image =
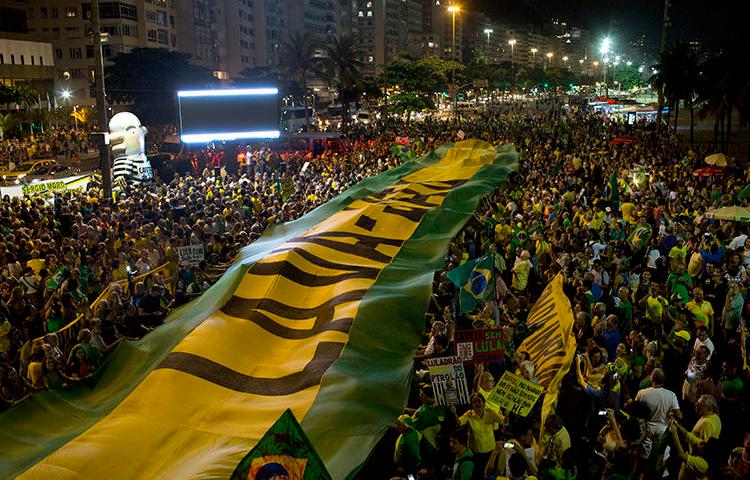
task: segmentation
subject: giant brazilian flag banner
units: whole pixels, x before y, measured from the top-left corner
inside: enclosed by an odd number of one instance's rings
[[[495,189],[517,166],[517,154],[511,145],[497,148],[476,139],[450,144],[360,184],[296,221],[276,226],[243,250],[227,273],[200,298],[171,314],[166,323],[140,341],[121,344],[107,361],[96,386],[38,393],[29,400],[0,414],[0,478],[14,477],[40,479],[229,478],[244,456],[264,435],[288,407],[293,412],[333,479],[353,477],[406,402],[414,352],[420,340],[434,271],[440,269],[451,239],[470,217],[480,198]]]

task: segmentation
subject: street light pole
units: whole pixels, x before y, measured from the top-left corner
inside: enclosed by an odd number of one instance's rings
[[[610,46],[611,42],[609,37],[605,37],[602,42],[601,46],[600,51],[605,57],[603,58],[604,62],[604,73],[605,95],[605,99],[608,99],[608,93],[607,74],[609,58],[607,56],[610,50]]]
[[[487,52],[489,51],[490,41],[490,36],[493,32],[493,29],[492,29],[486,28],[488,29],[484,29],[484,33],[485,33],[487,37],[486,40],[486,48]]]
[[[103,200],[104,204],[110,203],[112,199],[112,182],[110,162],[108,142],[105,141],[106,133],[108,129],[107,109],[106,105],[104,83],[104,67],[99,6],[99,0],[92,0],[92,32],[94,44],[95,64],[94,75],[96,91],[96,102],[98,118],[98,127],[100,135],[99,144],[99,152],[100,166],[102,178]]]
[[[457,113],[457,93],[455,83],[455,66],[456,58],[455,54],[456,46],[456,13],[460,11],[460,7],[456,5],[451,5],[447,8],[452,15],[452,46],[451,50],[452,56],[451,82],[453,90],[453,114],[455,119]]]
[[[516,43],[516,39],[511,39],[507,42],[511,47],[511,86],[513,85],[515,77],[514,72],[514,46]]]

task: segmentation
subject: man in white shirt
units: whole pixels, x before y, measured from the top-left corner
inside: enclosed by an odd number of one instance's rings
[[[680,419],[682,416],[676,394],[668,389],[663,388],[665,377],[663,370],[659,368],[653,370],[650,378],[652,386],[638,391],[636,396],[636,400],[641,402],[648,406],[651,415],[647,423],[647,434],[643,441],[643,457],[648,459],[654,442],[666,431],[670,415]]]
[[[707,360],[710,360],[715,349],[714,345],[712,341],[709,337],[708,329],[704,326],[700,326],[697,330],[697,336],[693,347],[693,351],[697,351],[699,347],[704,346],[707,348],[708,352]]]

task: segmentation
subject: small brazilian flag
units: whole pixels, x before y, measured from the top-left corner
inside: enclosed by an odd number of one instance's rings
[[[447,277],[456,285],[461,288],[459,296],[459,306],[460,313],[470,312],[475,309],[476,302],[482,300],[488,295],[491,290],[491,284],[493,263],[491,256],[484,256],[472,261],[470,261],[448,272]]]
[[[634,228],[628,238],[628,242],[634,250],[640,250],[646,245],[650,238],[652,233],[652,230],[650,225],[643,223],[641,223]]]
[[[407,145],[395,144],[391,148],[391,152],[398,157],[404,162],[410,160],[415,157],[415,154],[411,147]]]
[[[610,176],[608,182],[605,186],[602,196],[603,199],[616,209],[619,208],[619,187],[618,180],[616,172],[613,172]]]
[[[291,410],[287,409],[282,415],[242,460],[232,474],[231,480],[267,480],[276,479],[303,480],[331,480],[331,476],[299,424]]]

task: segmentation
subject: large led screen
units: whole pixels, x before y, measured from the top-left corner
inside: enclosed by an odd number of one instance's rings
[[[270,88],[253,88],[179,91],[178,96],[181,126],[181,141],[188,143],[202,143],[218,140],[279,138],[279,93],[277,87]]]

